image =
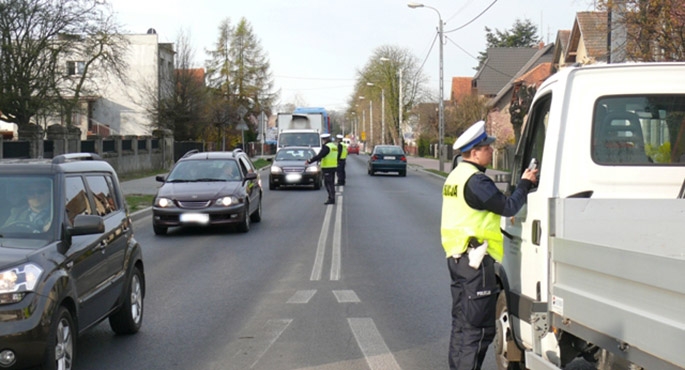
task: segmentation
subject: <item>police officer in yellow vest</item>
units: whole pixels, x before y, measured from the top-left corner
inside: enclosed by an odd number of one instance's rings
[[[337,179],[337,185],[345,186],[346,177],[345,168],[346,160],[348,153],[347,144],[343,142],[343,135],[338,134],[336,137],[338,140],[338,156]]]
[[[450,369],[480,369],[488,347],[495,335],[496,305],[499,290],[495,274],[495,263],[501,262],[503,255],[503,238],[500,229],[500,216],[514,216],[525,204],[528,192],[537,181],[537,170],[526,170],[516,188],[509,197],[505,196],[485,173],[486,167],[491,162],[493,150],[491,145],[496,139],[486,134],[484,121],[479,121],[466,130],[455,142],[453,148],[461,151],[463,160],[448,176],[443,187],[443,201],[441,221],[441,239],[446,255],[451,278],[452,310],[452,327],[449,352]]]
[[[321,161],[321,166],[324,178],[324,184],[328,194],[328,200],[323,204],[335,204],[335,179],[338,163],[338,145],[331,141],[330,134],[321,134],[321,138],[325,144],[322,147],[320,152],[315,156],[306,161],[306,164],[312,163],[317,161]]]

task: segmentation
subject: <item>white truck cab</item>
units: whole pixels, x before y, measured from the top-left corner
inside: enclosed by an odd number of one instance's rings
[[[497,273],[503,289],[498,301],[497,335],[494,344],[499,369],[553,369],[581,359],[600,369],[638,368],[657,369],[685,369],[685,207],[685,63],[650,63],[602,65],[566,68],[548,78],[539,88],[534,98],[517,148],[511,183],[512,189],[533,157],[538,161],[539,185],[528,194],[528,202],[516,216],[502,219],[501,227],[505,236],[505,255]]]

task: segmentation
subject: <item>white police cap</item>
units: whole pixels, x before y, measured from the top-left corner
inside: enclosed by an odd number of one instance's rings
[[[339,139],[343,139],[343,135],[339,134],[335,136],[337,137],[335,138]]]
[[[330,134],[328,133],[324,133],[319,136],[323,139],[327,139],[330,138]]]
[[[490,145],[497,139],[494,137],[488,136],[485,131],[485,122],[481,120],[475,123],[464,132],[455,142],[453,146],[453,150],[459,150],[463,152],[467,151],[478,145]]]

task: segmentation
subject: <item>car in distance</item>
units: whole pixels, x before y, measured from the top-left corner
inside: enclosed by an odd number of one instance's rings
[[[406,176],[407,164],[407,159],[404,151],[399,145],[376,145],[371,154],[368,161],[367,168],[368,174],[373,176],[378,172],[382,172],[386,173],[391,172],[396,172],[402,177]]]
[[[307,165],[305,161],[317,155],[313,149],[306,147],[288,147],[279,149],[273,158],[269,176],[269,190],[275,190],[282,186],[312,186],[316,190],[321,189],[323,178],[319,162],[311,163]]]
[[[157,175],[156,180],[163,183],[157,192],[153,201],[152,214],[153,231],[157,235],[165,235],[169,227],[188,226],[236,226],[240,232],[249,232],[252,222],[261,222],[262,206],[262,189],[261,180],[250,158],[240,149],[236,149],[231,152],[206,152],[190,151],[177,161],[167,176]]]
[[[0,341],[0,369],[20,369],[32,367],[47,369],[73,369],[79,334],[108,318],[112,330],[119,335],[137,333],[142,325],[145,278],[141,247],[134,237],[131,219],[114,169],[97,155],[89,153],[74,153],[56,156],[52,159],[0,160]]]
[[[359,145],[358,143],[352,143],[348,145],[348,154],[356,154],[358,155],[360,150]]]

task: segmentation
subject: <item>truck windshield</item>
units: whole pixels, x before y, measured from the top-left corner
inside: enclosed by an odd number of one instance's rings
[[[320,138],[319,133],[288,133],[284,132],[279,135],[279,147],[293,146],[316,147],[321,147]]]
[[[685,95],[640,95],[638,96],[625,96],[603,97],[597,100],[594,110],[593,122],[592,157],[594,161],[600,164],[619,165],[685,165]]]

